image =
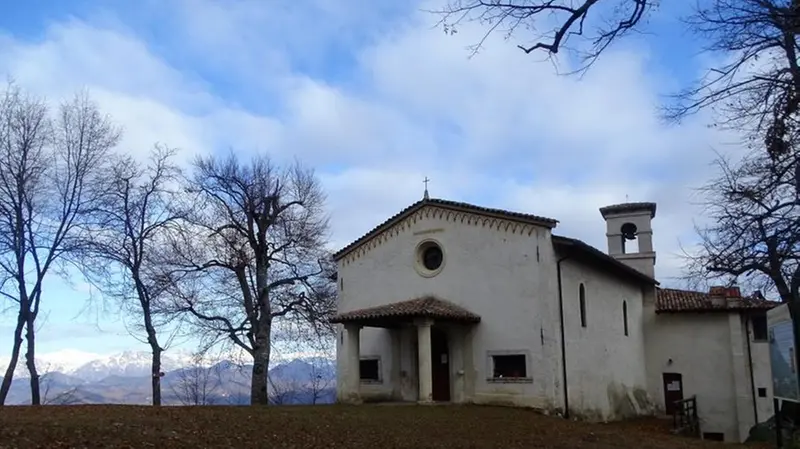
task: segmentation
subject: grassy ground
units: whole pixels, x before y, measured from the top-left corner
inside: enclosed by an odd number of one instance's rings
[[[238,448],[255,447],[288,448],[577,448],[603,449],[617,448],[656,449],[741,447],[669,435],[667,421],[645,420],[608,424],[585,424],[544,416],[528,410],[494,407],[460,406],[385,406],[377,405],[351,406],[223,407],[163,407],[159,409],[148,407],[96,405],[92,406],[0,407],[0,448],[64,448],[68,447],[165,448]]]

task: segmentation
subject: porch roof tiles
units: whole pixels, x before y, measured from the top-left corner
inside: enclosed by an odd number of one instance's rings
[[[448,301],[432,296],[425,296],[419,298],[402,301],[379,306],[355,310],[336,315],[331,321],[335,323],[350,323],[399,320],[418,318],[427,318],[469,323],[480,323],[481,317],[460,306]]]

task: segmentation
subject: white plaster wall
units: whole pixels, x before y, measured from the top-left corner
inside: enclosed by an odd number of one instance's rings
[[[768,342],[751,342],[751,346],[753,361],[754,382],[756,390],[756,399],[758,418],[758,422],[765,422],[774,414],[772,377],[770,361],[769,346]],[[758,388],[767,388],[767,396],[762,398],[758,396]]]
[[[570,411],[573,415],[596,420],[616,419],[650,412],[651,406],[647,393],[647,380],[642,315],[643,293],[641,288],[625,282],[568,259],[562,262],[562,288],[564,305],[568,384]],[[586,328],[581,326],[579,298],[579,285],[584,284],[586,295]],[[627,302],[628,336],[624,335],[623,301]]]
[[[739,441],[739,430],[737,412],[737,387],[734,377],[730,318],[728,313],[683,313],[679,314],[653,314],[648,325],[648,383],[652,396],[660,410],[664,410],[664,398],[662,374],[666,372],[682,373],[683,377],[683,391],[684,399],[696,394],[698,411],[702,432],[723,432],[727,441]]]
[[[747,437],[749,428],[755,424],[755,417],[750,372],[749,358],[746,345],[748,336],[746,329],[744,317],[738,313],[729,313],[728,316],[731,340],[731,368],[734,380],[734,389],[733,393],[736,403],[735,415],[738,435],[738,441],[744,441]]]
[[[755,396],[757,419],[759,423],[767,421],[774,413],[773,406],[773,398],[772,377],[770,361],[769,344],[767,340],[761,341],[753,341],[753,328],[751,323],[747,328],[752,362],[752,374],[753,382],[752,389],[748,390],[747,395],[748,400],[751,401],[752,396]],[[755,423],[756,417],[751,412],[747,421],[743,423],[742,430],[745,437],[749,434],[750,429]],[[767,392],[766,397],[758,397],[758,388],[766,388]],[[746,340],[742,344],[747,345]],[[752,409],[752,403],[748,404]],[[749,367],[747,367],[749,376]]]
[[[466,369],[465,380],[459,383],[466,391],[459,393],[467,400],[492,403],[504,402],[541,407],[551,407],[559,388],[557,362],[560,351],[554,255],[547,228],[536,228],[532,233],[493,228],[482,224],[471,224],[451,213],[429,213],[408,221],[398,234],[388,238],[353,261],[339,261],[339,275],[341,279],[338,312],[342,312],[405,300],[426,295],[434,295],[462,306],[481,316],[482,320],[471,334],[473,363],[462,362],[462,366],[451,366],[451,370]],[[530,383],[503,384],[488,382],[488,350],[525,350],[529,355],[528,363]],[[437,276],[430,278],[421,277],[414,268],[416,246],[421,240],[433,238],[439,242],[445,253],[445,265]],[[362,354],[381,354],[385,377],[391,369],[389,339],[381,337],[383,329],[364,329],[361,336]],[[465,354],[460,360],[467,361],[471,358]]]

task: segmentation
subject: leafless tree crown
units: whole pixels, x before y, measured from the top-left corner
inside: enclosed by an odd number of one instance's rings
[[[161,354],[166,348],[170,339],[159,338],[158,331],[174,319],[173,315],[164,312],[163,303],[170,287],[169,275],[170,263],[162,250],[169,240],[168,234],[176,232],[186,217],[187,207],[183,202],[180,188],[181,172],[172,160],[176,150],[157,145],[151,152],[147,162],[142,162],[129,155],[116,155],[112,160],[106,186],[90,230],[85,237],[81,266],[85,275],[106,297],[114,300],[120,309],[137,320],[133,336],[148,344],[153,355],[152,374],[153,405],[161,404],[160,369]]]
[[[800,86],[800,68],[798,64],[798,44],[797,37],[800,2],[793,0],[711,0],[700,4],[695,13],[685,20],[707,45],[707,51],[722,58],[724,62],[710,68],[702,79],[674,96],[674,101],[665,107],[665,117],[676,120],[706,108],[715,110],[714,125],[746,132],[756,148],[765,149],[771,155],[785,155],[797,142],[797,120]]]
[[[264,156],[256,156],[243,165],[233,154],[226,158],[209,157],[197,159],[188,192],[196,196],[194,202],[203,206],[196,209],[181,237],[174,240],[173,249],[183,273],[178,285],[178,310],[193,318],[192,322],[206,332],[226,338],[252,356],[254,361],[252,402],[267,403],[266,371],[268,366],[274,320],[296,320],[315,325],[326,322],[333,308],[333,290],[329,275],[334,268],[325,247],[328,223],[324,209],[324,195],[313,173],[297,164],[281,169]]]
[[[793,284],[800,281],[800,229],[797,225],[800,215],[800,199],[795,181],[795,171],[800,157],[796,152],[776,159],[761,151],[755,151],[742,161],[731,163],[730,158],[722,157],[717,161],[721,173],[701,189],[710,225],[699,229],[700,247],[689,256],[688,274],[715,279],[739,280],[765,292],[776,292],[783,301],[791,301]]]

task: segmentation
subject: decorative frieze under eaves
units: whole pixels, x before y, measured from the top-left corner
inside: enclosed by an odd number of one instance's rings
[[[369,239],[345,255],[341,260],[344,265],[352,263],[373,249],[378,247],[392,238],[411,228],[414,224],[423,219],[436,219],[454,223],[470,225],[512,234],[513,235],[525,235],[529,236],[535,233],[538,235],[539,227],[533,224],[486,216],[469,212],[455,211],[433,206],[428,206],[420,209],[394,225]]]

